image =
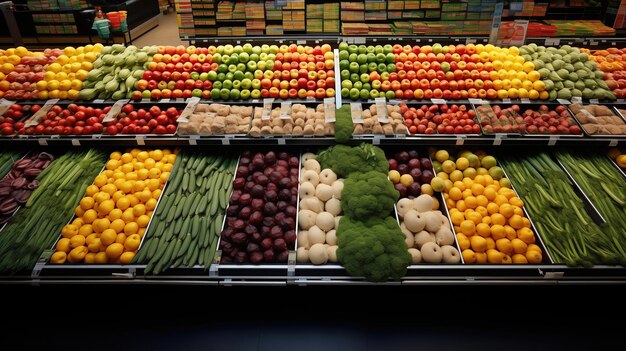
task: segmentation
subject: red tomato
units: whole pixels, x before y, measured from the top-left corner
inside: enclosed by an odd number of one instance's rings
[[[170,124],[166,126],[166,129],[168,134],[172,134],[176,133],[176,129],[177,129],[176,125],[172,124]]]
[[[157,117],[161,112],[161,111],[160,107],[156,106],[152,106],[149,111],[150,113],[153,117]]]
[[[134,110],[134,109],[133,105],[129,104],[127,104],[122,107],[122,111],[128,114],[129,113],[133,112]]]

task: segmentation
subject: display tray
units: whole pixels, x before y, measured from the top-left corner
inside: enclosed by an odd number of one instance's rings
[[[476,112],[476,117],[480,126],[482,134],[486,136],[505,137],[520,137],[525,133],[517,132],[486,132],[484,127],[481,122],[481,118],[482,110],[486,108],[490,108],[488,109],[495,114],[493,110],[492,105],[486,103],[479,106],[474,105]]]
[[[411,134],[407,128],[407,135],[412,136],[416,136],[428,138],[439,137],[445,137],[456,138],[457,136],[470,137],[478,137],[482,135],[482,127],[481,132],[477,133],[439,133],[436,127],[434,128],[435,132],[434,134],[419,133]],[[478,117],[478,113],[474,104],[469,101],[458,102],[456,101],[446,101],[445,105],[449,107],[452,105],[457,105],[459,106],[464,105],[474,111],[475,115],[473,119],[476,124],[480,126],[480,123]],[[429,106],[434,105],[441,106],[445,104],[436,104],[429,100],[422,101],[424,102],[411,101],[403,102],[406,106],[410,107],[414,107],[418,109],[423,105]],[[442,113],[438,111],[436,115],[440,115]]]
[[[258,139],[284,138],[299,139],[309,139],[316,140],[324,138],[334,138],[334,126],[333,128],[333,134],[316,135],[310,134],[305,135],[303,134],[271,134],[255,136],[251,135],[251,131],[247,135],[248,137]],[[316,111],[317,105],[323,105],[323,100],[317,101],[304,100],[302,101],[291,101],[292,103],[289,109],[289,117],[282,119],[286,121],[291,120],[295,125],[295,120],[292,109],[294,104],[298,104],[303,105]],[[277,99],[272,102],[270,113],[277,108],[281,108],[282,102],[287,102],[287,100],[283,101]],[[253,105],[253,111],[250,125],[250,129],[252,128],[255,120],[254,116],[256,108],[257,107],[263,108],[263,102]],[[271,121],[273,120],[270,116],[270,119],[261,120],[263,122]],[[327,122],[331,124],[335,122]]]
[[[615,166],[618,171],[624,178],[626,181],[626,173],[613,159],[609,158],[610,159],[612,164]]]
[[[594,139],[599,138],[622,139],[626,139],[626,134],[591,134],[587,131],[582,123],[578,119],[573,112],[569,106],[568,108],[570,113],[581,127],[581,129],[585,136]],[[619,111],[618,106],[626,107],[626,105],[602,105],[608,107],[614,115],[620,118],[626,126],[626,119]]]

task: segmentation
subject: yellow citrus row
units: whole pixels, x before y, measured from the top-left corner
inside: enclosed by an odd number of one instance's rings
[[[539,264],[542,260],[542,252],[539,246],[535,245],[535,236],[531,228],[530,221],[525,216],[523,209],[524,204],[511,188],[510,181],[505,177],[501,168],[497,166],[496,159],[481,152],[473,153],[466,151],[460,153],[456,159],[450,157],[447,151],[439,150],[433,155],[436,160],[435,168],[438,172],[431,184],[435,190],[441,189],[451,218],[465,263],[516,264],[524,264],[528,263]]]
[[[56,245],[56,251],[51,258],[51,263],[61,264],[67,262],[73,263],[102,264],[106,263],[129,264],[135,256],[153,212],[176,159],[176,155],[167,149],[148,151],[134,149],[127,153],[113,152],[104,170],[86,190],[85,196],[75,210],[76,218],[71,224],[65,226],[62,231],[62,237]]]

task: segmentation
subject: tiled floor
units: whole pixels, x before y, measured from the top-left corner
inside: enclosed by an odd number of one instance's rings
[[[174,46],[183,45],[188,45],[188,43],[180,40],[178,30],[176,12],[170,12],[167,14],[159,17],[159,25],[154,29],[145,34],[139,38],[133,40],[133,44],[139,47],[150,45],[170,45]]]

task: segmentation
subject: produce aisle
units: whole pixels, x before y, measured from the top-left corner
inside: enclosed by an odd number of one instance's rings
[[[199,47],[95,45],[33,52],[21,47],[0,52],[0,173],[0,266],[1,282],[44,283],[191,283],[214,285],[249,285],[384,284],[393,285],[500,283],[541,284],[625,282],[626,155],[622,151],[625,129],[618,49],[592,51],[567,45],[559,47],[528,46],[504,48],[478,44],[358,45],[342,42],[337,45],[227,45]]]

